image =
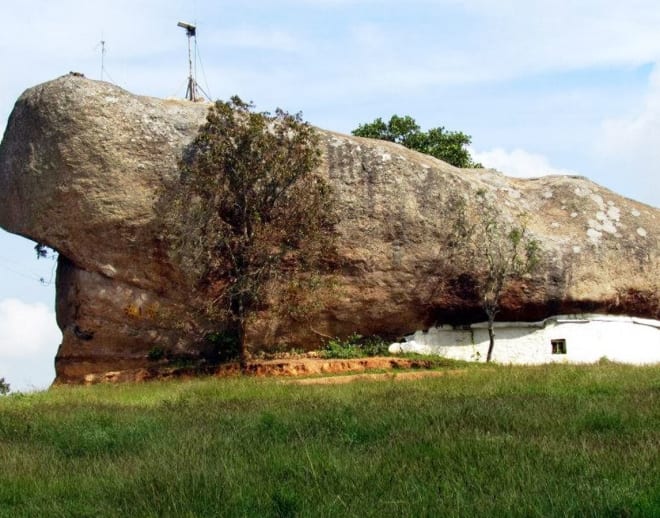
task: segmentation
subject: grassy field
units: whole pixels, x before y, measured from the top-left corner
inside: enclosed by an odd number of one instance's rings
[[[603,364],[584,367],[569,366],[468,368],[463,374],[413,381],[362,381],[345,385],[296,386],[274,379],[200,379],[192,381],[56,389],[29,395],[11,395],[0,398],[0,516],[4,517],[333,516],[467,516],[660,516],[660,367],[637,368]]]

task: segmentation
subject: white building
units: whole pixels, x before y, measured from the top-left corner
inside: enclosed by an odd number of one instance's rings
[[[573,363],[593,363],[604,357],[612,361],[633,364],[650,364],[660,362],[660,321],[632,317],[589,314],[550,317],[540,322],[495,322],[495,344],[492,357],[493,362],[508,364],[539,364],[556,362]],[[448,326],[434,327],[425,332],[419,331],[405,338],[404,342],[392,344],[389,349],[391,353],[414,353],[438,355],[447,358],[470,361],[486,361],[489,342],[487,322],[459,328]]]

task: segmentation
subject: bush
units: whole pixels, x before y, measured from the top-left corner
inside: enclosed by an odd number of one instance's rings
[[[0,395],[4,395],[10,392],[10,384],[6,382],[4,377],[0,379]]]
[[[151,361],[158,361],[164,358],[165,356],[165,351],[162,347],[156,346],[154,346],[149,350],[148,355],[148,359]]]
[[[356,358],[380,356],[385,356],[389,354],[388,348],[389,344],[384,341],[381,337],[375,336],[364,337],[358,334],[354,333],[344,340],[336,338],[329,340],[322,351],[322,356],[326,358]]]
[[[240,336],[238,332],[234,330],[228,329],[229,330],[208,333],[205,338],[207,354],[208,359],[213,363],[219,363],[238,360],[240,356]]]

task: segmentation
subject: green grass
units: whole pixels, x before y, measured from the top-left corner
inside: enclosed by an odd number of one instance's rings
[[[273,379],[203,379],[162,383],[63,388],[29,395],[11,395],[0,398],[0,517],[28,517],[359,516],[469,516],[660,516],[660,367],[637,368],[605,364],[592,366],[500,367],[466,370],[464,375],[412,381],[357,382],[349,385],[299,386]]]

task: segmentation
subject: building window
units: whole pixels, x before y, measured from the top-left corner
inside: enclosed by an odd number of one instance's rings
[[[552,352],[552,354],[567,354],[566,341],[565,339],[553,339],[555,340],[551,340]]]

